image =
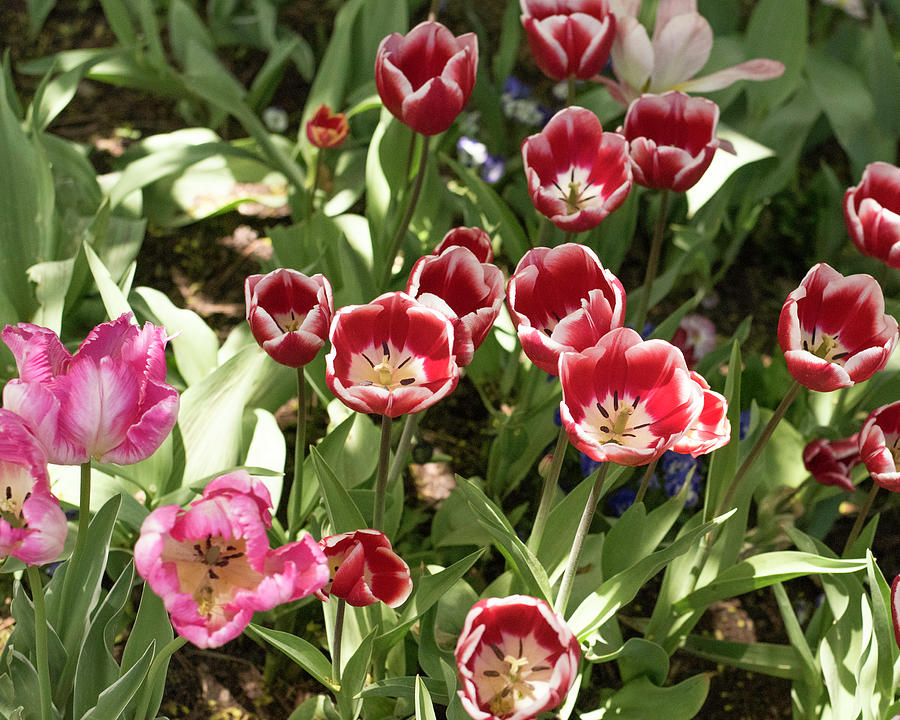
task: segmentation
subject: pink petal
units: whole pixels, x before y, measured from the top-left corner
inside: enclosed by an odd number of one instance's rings
[[[675,85],[674,89],[698,93],[715,91],[729,86],[739,80],[763,81],[781,76],[785,70],[783,63],[775,60],[760,58],[743,62],[738,65],[712,73],[701,78],[686,80]]]
[[[654,56],[654,66],[648,91],[658,93],[678,87],[680,83],[691,78],[704,67],[709,57],[713,42],[713,34],[709,23],[699,14],[691,13],[674,16],[653,40]]]

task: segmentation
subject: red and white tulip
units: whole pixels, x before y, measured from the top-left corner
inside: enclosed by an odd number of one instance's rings
[[[445,314],[453,322],[454,334],[453,352],[460,367],[468,365],[498,316],[505,296],[504,279],[501,270],[492,264],[480,261],[467,247],[449,246],[439,255],[427,255],[420,258],[411,269],[405,292],[421,303]]]
[[[394,418],[403,414],[419,412],[434,404],[452,391],[458,383],[459,371],[453,352],[454,335],[452,322],[446,315],[424,305],[403,292],[390,292],[380,296],[368,304],[343,307],[336,312],[330,331],[331,349],[326,358],[326,380],[329,388],[345,405],[359,412],[379,414]]]
[[[835,486],[849,492],[854,491],[855,487],[852,481],[851,472],[854,467],[862,462],[860,454],[859,434],[857,433],[848,438],[832,441],[821,438],[813,440],[806,445],[802,455],[804,466],[818,483],[827,486]]]
[[[795,379],[808,388],[819,391],[830,391],[862,382],[884,368],[898,340],[898,322],[884,312],[884,298],[878,282],[869,275],[858,274],[845,277],[824,262],[812,267],[797,289],[790,293],[781,311],[778,329],[779,343],[786,359],[788,370]]]
[[[595,253],[588,247],[572,242],[552,248],[540,247],[532,249],[519,262],[507,286],[508,307],[524,351],[534,364],[552,375],[558,374],[557,364],[560,354],[567,351],[580,351],[592,346],[605,334],[624,323],[626,299],[624,288],[616,276],[602,266]]]
[[[873,162],[866,166],[859,185],[846,189],[843,206],[846,224],[853,243],[861,253],[877,258],[893,268],[900,268],[900,168],[885,162]]]
[[[564,109],[554,115],[541,132],[525,139],[521,149],[530,196],[536,209],[551,220],[556,226],[568,232],[582,232],[593,228],[625,201],[632,186],[632,173],[626,140],[618,133],[604,132],[597,116],[588,109],[573,106]]]
[[[880,486],[893,492],[900,492],[900,400],[876,409],[868,416],[859,434],[859,454],[874,482]]]
[[[530,720],[542,712],[553,709],[564,700],[574,681],[581,653],[577,640],[563,618],[544,601],[527,596],[515,595],[504,598],[490,598],[477,602],[468,613],[455,650],[455,655],[461,688],[458,694],[467,713],[475,720]]]
[[[483,229],[476,227],[457,227],[448,231],[433,251],[433,255],[439,255],[448,248],[454,246],[460,246],[465,247],[474,253],[481,263],[489,263],[493,261],[493,250],[490,236]]]
[[[643,341],[634,330],[619,328],[606,333],[596,345],[579,352],[564,352],[559,359],[560,380],[562,385],[561,420],[572,444],[599,463],[608,461],[630,466],[645,465],[660,457],[695,426],[704,408],[704,391],[691,375],[680,351],[668,342],[661,340]]]

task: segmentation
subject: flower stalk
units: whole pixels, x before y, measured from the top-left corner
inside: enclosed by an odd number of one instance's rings
[[[643,286],[643,292],[640,297],[638,309],[634,322],[634,327],[640,332],[646,321],[652,289],[657,274],[661,251],[662,240],[666,224],[669,190],[661,190],[660,195],[660,205],[656,220]]]
[[[532,530],[527,543],[528,549],[536,553],[540,545],[550,512],[566,450],[568,446],[568,437],[564,428],[560,427],[557,443],[553,452],[552,461],[543,483],[540,499]]]
[[[291,541],[296,540],[300,531],[303,520],[302,514],[303,488],[303,471],[306,449],[307,414],[306,385],[303,367],[298,367],[297,372],[298,406],[297,411],[297,425],[295,438],[294,459],[294,474],[288,503],[289,511],[288,537]]]
[[[880,487],[878,483],[873,480],[871,488],[864,503],[857,516],[847,539],[841,557],[846,558],[852,546],[859,536],[864,526],[873,505],[876,496]]]
[[[47,616],[45,607],[43,586],[38,566],[28,565],[26,570],[31,591],[34,610],[35,638],[35,651],[40,699],[40,712],[41,720],[52,720],[52,714],[48,648]]]
[[[392,418],[384,414],[382,421],[378,470],[376,480],[373,519],[373,529],[384,530],[384,520],[385,500],[390,459]]]
[[[592,522],[595,511],[600,499],[603,486],[610,464],[609,462],[605,462],[597,469],[595,479],[573,541],[573,546],[567,562],[554,606],[555,611],[565,616],[565,610],[569,600],[581,552]]]

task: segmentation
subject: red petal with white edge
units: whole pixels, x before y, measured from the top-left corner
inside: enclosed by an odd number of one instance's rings
[[[483,229],[475,227],[457,227],[448,231],[441,241],[434,249],[433,254],[438,255],[450,247],[457,246],[465,247],[474,253],[481,263],[490,263],[493,259],[493,252],[491,238]]]
[[[893,492],[900,492],[900,470],[897,466],[892,450],[900,438],[900,400],[878,408],[870,413],[859,434],[860,457],[875,482],[880,486]]]
[[[28,323],[20,323],[15,326],[7,325],[2,332],[2,340],[11,350],[15,358],[20,380],[24,382],[47,382],[58,375],[65,373],[72,356],[54,332],[46,328]]]
[[[891,613],[896,643],[900,646],[900,591],[897,590],[900,585],[900,574],[893,581],[891,587]]]
[[[678,439],[672,448],[675,452],[689,454],[693,457],[709,453],[727,444],[731,438],[731,426],[727,416],[727,402],[724,396],[710,389],[705,379],[696,372],[690,371],[691,377],[701,389],[703,394],[703,408],[698,418],[688,431]]]

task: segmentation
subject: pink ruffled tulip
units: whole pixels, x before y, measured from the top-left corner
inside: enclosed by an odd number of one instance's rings
[[[607,63],[615,33],[615,16],[611,14],[608,0],[519,0],[522,13],[521,21],[526,31],[531,52],[539,68],[547,75],[556,80],[564,80],[570,77],[586,80],[600,72]]]
[[[701,359],[716,347],[716,325],[709,319],[699,314],[690,314],[683,317],[678,326],[670,342],[682,351],[689,368],[693,369]]]
[[[458,694],[467,713],[475,720],[528,720],[559,705],[567,695],[575,678],[581,654],[577,640],[563,618],[544,601],[527,596],[514,595],[504,598],[490,598],[477,602],[468,613],[455,650],[455,656],[461,688]]]
[[[349,127],[347,116],[343,113],[333,113],[329,107],[323,104],[318,109],[311,119],[306,123],[306,135],[310,143],[317,148],[324,149],[340,146],[345,140],[349,132]]]
[[[891,587],[890,597],[891,603],[891,613],[895,639],[896,644],[900,647],[900,574],[894,578]]]
[[[854,491],[855,487],[851,478],[851,473],[854,467],[862,462],[860,455],[859,434],[857,433],[848,438],[834,441],[819,438],[812,441],[807,444],[802,454],[803,463],[806,469],[818,483],[827,486],[836,486],[848,492]]]
[[[58,500],[50,491],[47,463],[43,450],[18,416],[9,410],[0,409],[0,499],[0,563],[7,556],[14,557],[29,565],[39,565],[54,561],[62,552],[67,532],[67,522]]]
[[[322,538],[320,544],[328,563],[330,574],[329,581],[315,595],[325,602],[331,596],[344,599],[348,604],[358,607],[370,605],[380,601],[393,608],[401,606],[410,595],[413,586],[409,568],[405,561],[393,551],[390,541],[384,533],[369,528]]]
[[[595,346],[578,353],[572,352],[563,353],[559,360],[560,379],[562,387],[561,420],[572,444],[599,463],[609,461],[628,466],[647,465],[675,445],[697,422],[704,407],[704,394],[699,383],[693,379],[679,350],[664,340],[642,341],[637,333],[627,328],[618,328],[604,335]]]
[[[157,508],[145,519],[135,549],[135,561],[138,572],[162,599],[177,632],[198,647],[218,647],[241,634],[255,611],[267,610],[313,593],[328,581],[328,564],[317,543],[309,535],[276,549],[270,549],[266,531],[271,522],[271,500],[263,484],[242,470],[216,478],[204,491],[203,496],[185,509],[172,505]]]
[[[731,426],[727,414],[728,408],[726,399],[721,394],[711,390],[709,385],[703,377],[694,371],[690,371],[690,376],[701,389],[703,396],[703,409],[694,424],[676,441],[672,448],[676,453],[689,454],[695,458],[703,454],[707,454],[727,444],[731,438]]]
[[[520,260],[507,288],[509,310],[525,353],[534,364],[552,375],[558,374],[557,364],[560,354],[566,351],[581,351],[596,344],[603,335],[624,324],[626,296],[622,283],[609,271],[603,268],[595,253],[588,247],[568,242],[555,248],[538,247],[531,250]]]
[[[364,305],[348,306],[337,311],[329,333],[332,347],[326,358],[326,379],[329,389],[346,405],[357,412],[380,414],[394,418],[403,414],[419,412],[429,407],[451,392],[458,384],[459,372],[452,350],[454,340],[453,325],[447,316],[420,303],[403,292],[389,292]]]
[[[859,434],[859,456],[876,484],[892,492],[900,492],[900,428],[900,400],[879,408],[870,413]]]
[[[541,132],[525,139],[521,149],[531,199],[537,210],[546,216],[558,227],[568,232],[579,232],[592,229],[625,201],[632,186],[632,174],[626,141],[621,135],[603,131],[600,121],[591,110],[573,106],[560,111],[550,120]]]
[[[406,292],[421,303],[446,315],[453,322],[454,336],[453,352],[458,366],[463,367],[471,363],[475,351],[481,344],[490,330],[499,313],[505,296],[504,279],[500,269],[489,263],[482,262],[466,247],[450,246],[439,255],[427,255],[420,258],[412,268],[407,284]]]
[[[877,258],[893,268],[900,268],[900,167],[883,162],[873,162],[865,168],[859,185],[846,189],[843,206],[846,225],[853,242],[861,253]]]
[[[253,336],[270,357],[282,364],[290,367],[299,368],[311,362],[326,341],[333,313],[332,287],[326,277],[318,273],[310,277],[291,269],[278,269],[265,275],[250,275],[245,281],[246,314]]]
[[[9,381],[3,391],[3,406],[21,416],[46,450],[49,462],[60,464],[82,464],[90,458],[122,465],[133,464],[150,456],[170,432],[176,421],[179,404],[178,392],[165,382],[166,366],[164,350],[167,339],[165,329],[148,323],[142,328],[132,325],[130,313],[95,327],[72,356],[50,329],[26,323],[5,327],[1,338],[13,350],[20,378]]]
[[[811,268],[799,287],[790,293],[781,311],[778,329],[779,344],[785,355],[789,372],[799,382],[808,388],[819,391],[829,391],[863,382],[885,366],[898,340],[898,322],[884,312],[884,300],[880,286],[871,276],[861,274],[844,277],[825,263],[820,263]]]
[[[719,108],[713,101],[673,91],[658,95],[644,95],[632,102],[626,114],[623,134],[628,141],[634,181],[644,187],[684,192],[696,184],[708,168],[719,145],[716,135]]]
[[[707,20],[698,13],[696,0],[659,0],[652,41],[643,25],[638,20],[641,4],[640,0],[611,0],[611,7],[616,19],[616,35],[611,48],[612,68],[618,82],[599,76],[595,79],[606,84],[613,98],[625,106],[644,93],[662,93],[669,90],[680,90],[688,92],[709,92],[727,87],[740,79],[759,81],[777,77],[784,73],[784,64],[768,59],[754,59],[700,78],[693,78],[706,64],[713,46],[713,32]]]
[[[476,227],[456,227],[447,232],[441,241],[434,249],[433,254],[439,255],[448,248],[454,246],[462,246],[473,252],[480,262],[489,263],[493,261],[493,252],[491,238],[483,229]]]
[[[417,25],[405,36],[393,33],[383,39],[377,51],[375,63],[375,83],[384,105],[398,120],[415,131],[427,136],[438,134],[448,129],[468,101],[475,83],[478,58],[477,36],[471,32],[457,37],[441,23],[426,21]]]

